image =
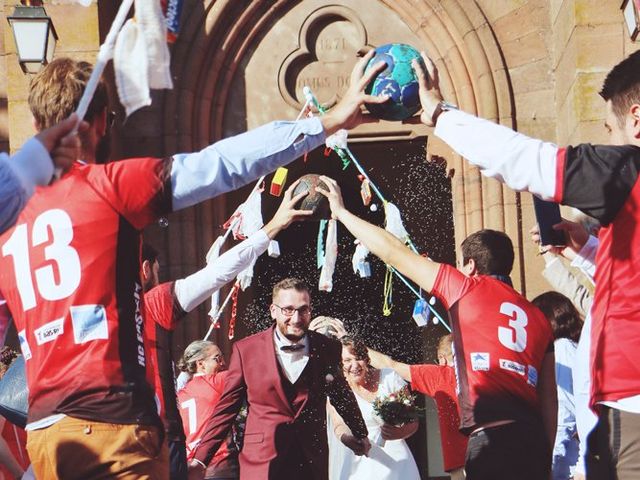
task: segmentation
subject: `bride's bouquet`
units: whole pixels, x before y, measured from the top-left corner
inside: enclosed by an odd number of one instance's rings
[[[409,389],[407,385],[400,389],[387,395],[377,397],[373,403],[373,410],[377,417],[384,423],[399,427],[418,419],[420,414],[420,409],[415,405],[416,397]],[[385,442],[381,437],[378,445],[383,447]]]

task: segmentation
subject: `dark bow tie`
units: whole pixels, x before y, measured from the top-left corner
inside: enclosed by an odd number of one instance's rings
[[[302,350],[305,348],[305,344],[295,344],[291,345],[285,345],[280,347],[280,350],[286,352],[293,352],[297,351]]]

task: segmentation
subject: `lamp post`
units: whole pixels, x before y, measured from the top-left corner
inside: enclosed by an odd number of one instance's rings
[[[621,9],[628,29],[629,35],[632,41],[636,41],[637,36],[640,32],[640,0],[624,0],[621,6]]]
[[[11,16],[7,18],[13,32],[16,45],[19,62],[23,72],[33,74],[38,72],[41,68],[52,60],[58,37],[50,17],[42,6],[18,5]]]

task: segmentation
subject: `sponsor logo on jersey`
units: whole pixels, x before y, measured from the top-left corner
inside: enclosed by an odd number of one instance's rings
[[[499,359],[499,364],[500,368],[506,370],[514,372],[524,376],[525,374],[526,368],[525,366],[514,361],[503,359]]]
[[[538,377],[537,369],[529,364],[528,368],[527,377],[527,383],[535,387],[536,387],[537,383]]]
[[[109,339],[106,310],[103,305],[79,305],[70,307],[70,311],[72,322],[72,327],[74,335],[74,340],[76,344],[81,344],[92,340]]]
[[[45,324],[39,328],[34,331],[34,335],[36,339],[36,343],[39,345],[55,340],[59,336],[64,333],[64,317]]]
[[[490,354],[487,352],[473,352],[470,354],[472,370],[475,371],[488,371],[490,368]]]
[[[137,358],[140,366],[145,367],[146,363],[144,345],[144,339],[143,335],[144,325],[144,320],[141,311],[141,300],[142,286],[136,282],[134,291],[135,307],[135,319],[136,337],[138,342],[137,351]]]
[[[27,341],[26,336],[25,330],[21,330],[23,331],[18,332],[18,337],[22,353],[25,360],[26,361],[32,358],[32,354],[29,345]]]

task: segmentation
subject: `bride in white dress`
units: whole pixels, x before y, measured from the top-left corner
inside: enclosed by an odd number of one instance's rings
[[[331,406],[329,410],[330,421],[328,427],[328,434],[335,437],[329,439],[329,480],[408,480],[421,479],[416,463],[404,439],[412,435],[418,428],[418,422],[412,422],[401,427],[386,424],[374,413],[373,402],[377,396],[386,396],[400,389],[407,384],[393,371],[389,369],[378,370],[370,367],[366,346],[361,342],[349,337],[342,337],[343,346],[342,357],[344,374],[354,393],[368,429],[371,448],[367,456],[357,456],[346,446],[354,439],[341,417]]]

